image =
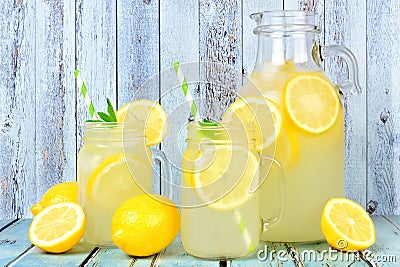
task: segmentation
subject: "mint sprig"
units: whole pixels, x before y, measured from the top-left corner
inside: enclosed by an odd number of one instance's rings
[[[101,120],[88,120],[85,122],[117,122],[117,120],[114,108],[109,98],[107,98],[107,112],[109,113],[101,112],[97,112],[97,113]]]

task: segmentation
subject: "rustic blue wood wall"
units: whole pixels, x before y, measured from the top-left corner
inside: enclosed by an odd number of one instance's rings
[[[75,68],[81,69],[87,82],[92,98],[98,109],[105,109],[105,98],[109,97],[117,107],[138,96],[157,100],[162,95],[161,102],[167,109],[177,104],[179,96],[167,93],[168,87],[156,79],[151,90],[138,91],[140,86],[160,71],[170,67],[172,62],[215,61],[229,64],[246,74],[250,74],[255,59],[256,39],[252,32],[254,25],[248,15],[257,11],[279,9],[306,9],[318,12],[322,32],[320,39],[322,44],[342,44],[354,51],[360,66],[360,80],[364,91],[361,96],[345,98],[346,130],[346,195],[359,202],[375,214],[400,214],[400,94],[399,88],[400,66],[400,2],[396,0],[263,0],[188,0],[184,1],[156,0],[9,0],[0,2],[0,218],[30,217],[29,207],[54,183],[76,180],[76,155],[82,143],[82,123],[88,116],[83,100],[76,88],[72,73]],[[338,59],[325,62],[325,69],[334,81],[339,81],[346,76],[346,65]],[[161,147],[168,153],[172,151],[173,141],[167,140]],[[178,192],[166,192],[176,199]],[[154,183],[161,184],[156,177]]]

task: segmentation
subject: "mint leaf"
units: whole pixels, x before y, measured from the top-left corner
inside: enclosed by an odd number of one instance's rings
[[[107,114],[103,112],[97,112],[98,116],[105,122],[113,122],[111,117]]]
[[[200,126],[218,126],[219,124],[210,120],[204,119],[205,120],[201,121],[198,122]]]
[[[86,122],[104,122],[102,120],[98,120],[90,119],[91,120],[86,120]]]
[[[111,122],[117,122],[117,120],[116,116],[115,111],[110,100],[109,99],[108,97],[107,100],[107,110],[109,114],[109,118],[111,119]]]

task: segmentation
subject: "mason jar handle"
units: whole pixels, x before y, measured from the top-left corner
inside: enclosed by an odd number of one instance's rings
[[[172,198],[173,190],[172,173],[171,166],[164,152],[160,150],[155,148],[151,148],[152,152],[152,158],[153,164],[158,164],[158,162],[160,163],[161,167],[161,180],[167,181],[165,182],[168,183],[168,187],[163,187],[162,191],[166,191],[167,195],[166,196],[171,199]],[[162,195],[166,192],[161,192]]]
[[[362,90],[359,81],[359,70],[357,61],[353,53],[347,48],[343,46],[339,45],[332,45],[328,46],[320,46],[320,53],[322,60],[334,56],[338,56],[342,58],[346,61],[349,75],[347,80],[338,85],[343,91],[349,90],[354,95],[361,94]]]
[[[276,204],[272,214],[269,218],[261,218],[263,227],[263,232],[267,231],[274,226],[279,223],[282,218],[284,211],[285,201],[285,197],[284,176],[282,167],[279,161],[273,158],[266,155],[262,155],[260,165],[260,182],[257,188],[249,191],[249,193],[253,193],[265,182],[267,178],[271,179],[270,174],[275,173],[271,171],[275,168],[274,167],[278,170],[277,175],[277,181],[275,189],[278,195],[276,200]],[[268,169],[265,173],[261,171],[264,169],[262,166],[267,163],[264,161],[269,161],[272,163],[267,165]]]

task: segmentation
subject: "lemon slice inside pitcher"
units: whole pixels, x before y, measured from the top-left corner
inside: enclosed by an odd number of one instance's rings
[[[240,98],[231,105],[229,106],[222,119],[222,123],[245,123],[243,124],[253,123],[254,127],[254,134],[256,141],[256,148],[260,150],[267,148],[275,144],[275,141],[281,133],[282,123],[282,119],[278,106],[271,100],[262,96],[251,96],[253,97]]]
[[[339,115],[340,102],[337,90],[334,85],[321,75],[310,73],[302,73],[290,79],[284,87],[284,105],[291,120],[296,126],[305,131],[310,133],[319,134],[329,130],[334,124],[336,122]]]

